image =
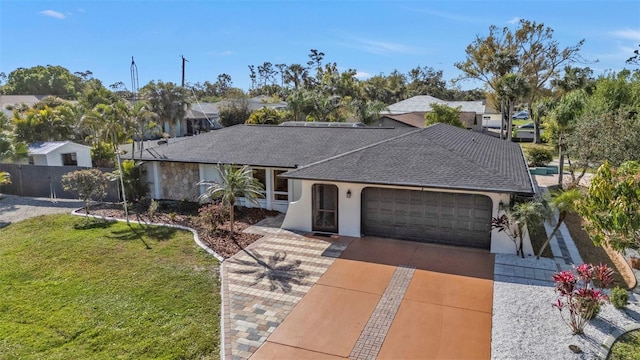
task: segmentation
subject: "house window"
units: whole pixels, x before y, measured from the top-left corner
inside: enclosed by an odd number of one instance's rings
[[[263,189],[267,190],[266,189],[266,170],[264,169],[253,169],[253,178],[255,179],[263,185]],[[264,198],[265,196],[263,193],[260,197],[260,198]]]
[[[288,201],[288,179],[278,177],[278,175],[282,174],[286,172],[286,170],[274,170],[274,200]]]
[[[64,154],[61,154],[62,158],[62,164],[66,166],[77,166],[77,160],[76,153],[68,153]]]
[[[29,156],[28,159],[28,164],[30,165],[34,165],[34,158],[33,156]]]

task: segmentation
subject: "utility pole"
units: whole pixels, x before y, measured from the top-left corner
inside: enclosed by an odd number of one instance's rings
[[[182,61],[182,85],[183,89],[185,85],[185,62],[189,62],[188,61],[183,55],[181,55]]]
[[[131,87],[132,97],[132,104],[134,104],[136,100],[137,94],[139,88],[138,79],[138,73],[137,66],[135,63],[134,58],[132,55],[132,60],[130,68],[131,74],[131,81],[132,89]]]

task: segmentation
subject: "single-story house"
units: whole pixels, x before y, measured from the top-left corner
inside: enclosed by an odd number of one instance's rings
[[[58,142],[43,142],[33,143],[28,146],[28,163],[33,165],[54,166],[69,166],[92,167],[91,151],[91,147],[79,144],[69,141],[60,141]]]
[[[400,114],[381,114],[379,119],[376,125],[383,127],[407,127],[422,128],[426,127],[425,122],[425,116],[428,112],[415,112]],[[464,112],[460,111],[460,119],[467,129],[475,131],[480,131],[481,127],[478,124],[475,112]]]
[[[445,101],[429,95],[418,95],[393,104],[389,105],[385,111],[381,112],[381,116],[388,115],[395,115],[413,113],[425,113],[431,111],[431,104],[446,105],[453,108],[460,108],[461,116],[461,121],[466,124],[468,128],[477,131],[481,131],[483,116],[488,110],[485,101]]]
[[[144,158],[152,194],[155,199],[195,200],[205,189],[196,185],[200,181],[216,181],[214,167],[218,164],[249,165],[254,171],[254,175],[265,187],[265,197],[259,201],[261,207],[286,213],[282,228],[301,231],[320,232],[357,237],[367,235],[487,249],[497,253],[514,253],[514,243],[502,233],[491,229],[490,221],[517,196],[530,196],[534,194],[534,187],[521,149],[518,145],[475,132],[443,124],[436,124],[425,128],[263,126],[240,125],[173,141],[145,151]],[[530,244],[525,251],[531,253]]]
[[[195,102],[191,104],[187,110],[184,118],[179,122],[175,124],[175,131],[176,137],[189,136],[212,130],[216,130],[222,127],[219,121],[219,112],[226,106],[230,106],[236,104],[236,106],[246,106],[249,111],[255,111],[264,107],[272,108],[278,110],[283,110],[287,108],[287,103],[282,101],[274,101],[269,97],[262,95],[253,98],[232,100],[224,100],[214,103],[205,103]],[[168,123],[165,123],[163,127],[165,132],[172,133]]]

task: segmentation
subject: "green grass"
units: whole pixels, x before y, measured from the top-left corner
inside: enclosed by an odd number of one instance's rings
[[[0,230],[0,359],[217,359],[219,355],[219,324],[220,304],[218,274],[218,262],[195,244],[191,233],[160,227],[144,228],[134,224],[130,227],[123,223],[107,223],[66,215],[53,215],[34,218],[13,224]]]
[[[548,150],[552,152],[553,156],[553,157],[557,159],[559,155],[557,147],[554,146],[548,143],[535,144],[531,142],[520,142],[520,146],[521,146],[526,156],[526,153],[527,155],[529,149],[534,148],[539,148]]]
[[[518,126],[527,124],[533,121],[529,120],[526,120],[521,119],[517,120],[512,120],[513,126]]]
[[[640,330],[636,330],[627,333],[623,335],[616,341],[612,347],[611,352],[609,359],[612,360],[640,360]]]

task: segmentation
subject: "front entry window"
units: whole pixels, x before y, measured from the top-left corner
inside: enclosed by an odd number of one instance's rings
[[[338,232],[338,189],[336,185],[322,184],[314,184],[312,191],[313,213],[313,230],[315,231]]]
[[[285,178],[280,178],[278,175],[285,173],[288,170],[274,170],[274,200],[288,201],[288,180]]]

